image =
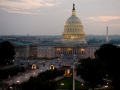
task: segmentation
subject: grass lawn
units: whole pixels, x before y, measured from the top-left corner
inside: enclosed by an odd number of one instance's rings
[[[67,89],[72,88],[73,82],[73,78],[71,77],[66,77],[62,79],[57,81],[56,83],[57,85],[57,89],[63,89],[61,88]],[[88,87],[84,84],[83,83],[76,80],[75,81],[75,89],[85,89],[90,88]],[[64,83],[64,86],[62,88],[61,83]],[[83,85],[82,86],[82,84],[83,84]]]

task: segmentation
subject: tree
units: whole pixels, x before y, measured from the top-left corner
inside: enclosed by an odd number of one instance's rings
[[[0,43],[0,65],[6,65],[6,64],[11,62],[9,61],[14,59],[15,52],[15,48],[12,43],[11,43],[7,41],[4,41]]]
[[[95,54],[94,52],[96,58],[98,58],[102,61],[106,62],[106,67],[107,65],[106,69],[106,73],[108,73],[110,77],[111,76],[114,77],[117,73],[119,71],[120,65],[119,61],[120,59],[120,55],[119,57],[120,51],[120,47],[116,46],[117,45],[108,44],[104,44],[100,46],[100,49],[96,50]]]
[[[87,58],[88,59],[84,59],[80,62],[82,63],[76,67],[76,71],[77,75],[81,75],[81,77],[84,81],[86,84],[87,85],[91,86],[92,88],[92,90],[94,90],[94,87],[100,84],[101,86],[103,82],[102,77],[101,70],[102,72],[101,67],[101,63],[100,65],[99,60],[95,59]]]
[[[120,72],[118,72],[114,78],[112,84],[114,88],[114,90],[120,90],[120,84],[119,86],[120,82]]]
[[[6,83],[0,83],[0,88],[3,90],[7,89],[8,86],[10,86]]]

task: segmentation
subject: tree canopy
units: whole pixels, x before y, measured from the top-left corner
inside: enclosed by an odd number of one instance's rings
[[[107,69],[106,67],[106,70],[108,71],[106,71],[109,75],[114,76],[115,76],[115,74],[119,71],[120,65],[119,61],[120,59],[120,55],[119,57],[120,51],[120,47],[116,46],[117,45],[108,44],[104,44],[100,46],[100,49],[96,50],[95,55],[95,57],[100,59],[102,61],[106,62]]]
[[[119,64],[120,56],[120,47],[116,46],[117,45],[108,44],[104,44],[99,48],[101,49],[98,49],[95,53],[95,57],[100,59],[100,60],[105,62],[102,64],[106,64],[106,68],[104,70],[108,75],[111,80],[112,80],[112,84],[114,88],[114,90],[118,90],[118,87],[120,89],[119,85],[120,81],[120,70],[119,72],[120,66],[120,62]]]
[[[99,60],[88,58],[87,59],[83,59],[81,62],[81,64],[76,67],[77,76],[78,75],[82,76],[81,77],[87,85],[91,86],[93,89],[94,90],[94,87],[100,84],[101,86],[103,81],[102,79],[102,75],[101,72],[102,74],[101,70],[102,72],[101,68],[102,70],[101,65],[98,61]]]
[[[0,43],[0,65],[4,65],[10,62],[10,60],[13,60],[14,58],[15,53],[15,49],[12,43],[8,41],[4,41]]]

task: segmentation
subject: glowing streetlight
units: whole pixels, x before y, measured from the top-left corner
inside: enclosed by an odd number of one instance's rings
[[[25,77],[27,81],[27,79],[29,77]]]
[[[61,83],[62,89],[63,90],[64,83]]]
[[[105,88],[108,88],[108,86],[105,86]]]
[[[105,75],[108,76],[108,74]]]
[[[20,81],[18,79],[17,83],[18,85]]]
[[[12,89],[14,87],[10,86],[9,88]]]

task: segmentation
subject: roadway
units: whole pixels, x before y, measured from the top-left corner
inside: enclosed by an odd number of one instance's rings
[[[11,77],[1,82],[9,83],[8,84],[10,85],[14,83],[17,84],[15,83],[20,83],[26,80],[27,80],[32,76],[37,76],[39,73],[50,69],[50,65],[53,64],[54,64],[55,68],[59,68],[59,63],[61,63],[61,66],[66,65],[68,65],[72,67],[73,65],[74,60],[72,59],[64,59],[62,60],[56,59],[52,60],[43,60],[45,61],[37,60],[29,60],[29,64],[34,63],[34,62],[39,63],[39,69],[33,70],[28,71],[21,74],[19,74],[13,77]],[[19,60],[19,64],[21,64],[21,63],[25,65],[28,65],[28,60]],[[17,65],[18,63],[18,61],[16,61],[15,60],[14,65]],[[43,66],[43,63],[45,63],[45,66]]]

